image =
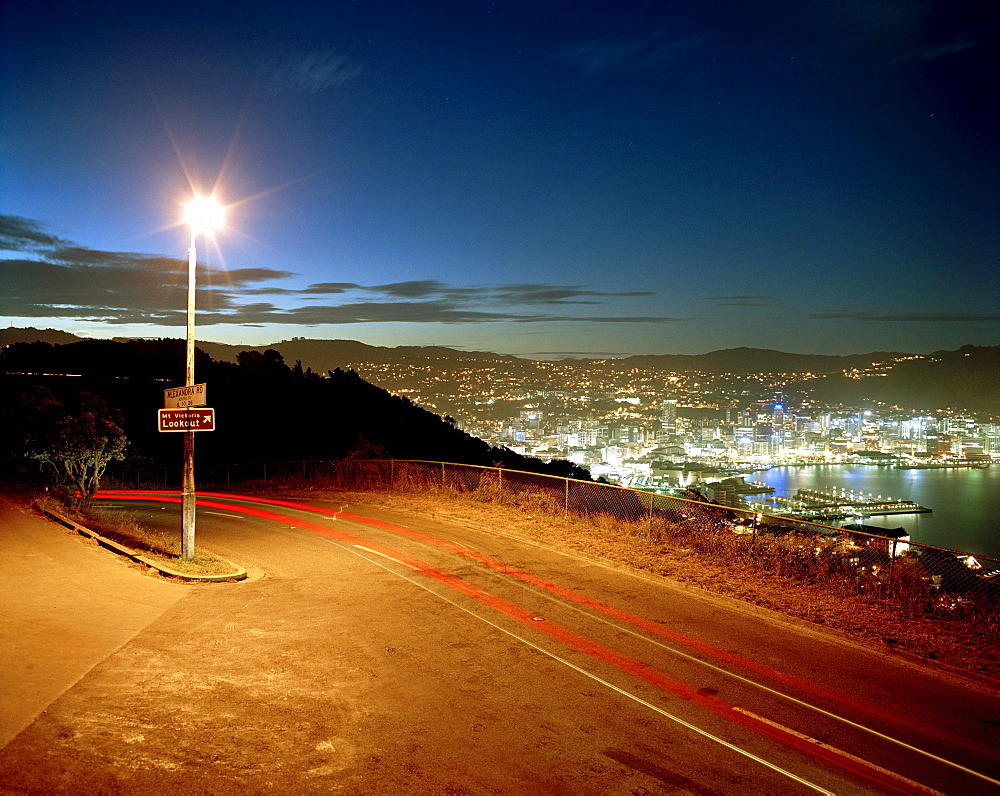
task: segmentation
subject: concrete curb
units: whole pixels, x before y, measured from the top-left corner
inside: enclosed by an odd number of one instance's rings
[[[152,568],[169,577],[195,582],[212,582],[241,581],[247,579],[248,575],[245,569],[225,559],[221,559],[236,571],[232,574],[210,575],[198,575],[176,571],[154,560],[147,558],[120,544],[104,537],[92,530],[58,513],[48,509],[42,509],[45,515],[81,535],[93,539],[100,545],[111,551]]]

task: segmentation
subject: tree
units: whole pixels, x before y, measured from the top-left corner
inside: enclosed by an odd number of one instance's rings
[[[107,405],[103,399],[91,393],[81,392],[75,397],[76,405],[69,408],[63,406],[61,412],[55,412],[52,422],[28,441],[28,455],[48,467],[57,482],[77,491],[81,505],[87,505],[98,490],[100,480],[110,462],[123,459],[128,442],[121,427],[123,423],[120,413]]]

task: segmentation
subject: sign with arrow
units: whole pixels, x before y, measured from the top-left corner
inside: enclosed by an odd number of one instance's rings
[[[158,410],[159,432],[215,431],[215,408],[190,408],[176,409],[166,408]]]

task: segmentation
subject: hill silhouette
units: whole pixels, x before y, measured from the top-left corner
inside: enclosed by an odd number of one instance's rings
[[[949,408],[964,410],[995,417],[1000,415],[1000,392],[995,388],[1000,382],[1000,346],[984,347],[969,345],[954,351],[937,351],[924,358],[905,359],[875,378],[856,379],[842,374],[830,374],[823,378],[798,383],[791,386],[809,390],[810,397],[825,403],[842,403],[846,405],[858,405],[868,402],[930,411]]]
[[[262,346],[241,346],[199,341],[198,346],[216,360],[234,362],[241,352],[250,350],[262,353],[269,349],[279,350],[288,362],[301,361],[305,367],[321,372],[359,364],[427,364],[431,362],[500,362],[512,366],[533,362],[524,358],[481,351],[464,351],[438,346],[375,346],[351,340],[308,339],[298,337]],[[875,362],[889,362],[912,354],[895,352],[871,352],[844,356],[788,353],[775,350],[742,347],[692,355],[669,354],[659,355],[637,355],[614,360],[570,359],[561,361],[592,364],[605,362],[621,366],[648,368],[679,372],[688,371],[735,374],[829,372],[868,366]],[[0,345],[38,341],[63,344],[81,340],[61,331],[8,328],[0,331]]]
[[[901,352],[872,352],[848,355],[797,354],[773,350],[742,347],[692,355],[643,355],[611,360],[562,360],[595,369],[643,368],[671,372],[699,372],[717,374],[813,374],[809,379],[788,384],[789,389],[800,389],[812,399],[831,404],[856,405],[867,402],[917,409],[953,408],[996,416],[1000,414],[1000,392],[994,388],[1000,381],[1000,346],[985,347],[967,345],[955,351],[939,351],[923,355]],[[417,365],[445,370],[458,367],[495,366],[513,374],[530,371],[536,364],[529,359],[478,351],[466,352],[444,347],[424,346],[381,347],[350,340],[319,340],[296,338],[266,346],[235,346],[205,342],[198,347],[214,361],[236,363],[242,351],[278,350],[287,362],[301,361],[303,367],[321,373],[370,365]],[[54,330],[8,328],[0,331],[0,346],[36,341],[59,344],[83,343],[83,339]],[[858,379],[844,373],[856,370],[872,371],[870,376]],[[142,341],[122,340],[115,341],[137,346]],[[182,378],[183,372],[176,369],[169,378]],[[175,368],[182,368],[182,354],[177,357]],[[879,364],[877,377],[871,367]],[[142,356],[155,356],[147,350]]]
[[[278,350],[288,362],[302,361],[303,366],[322,373],[339,368],[346,369],[355,363],[377,364],[425,364],[430,361],[456,361],[523,363],[530,361],[513,356],[477,351],[468,352],[440,346],[399,346],[393,347],[375,346],[352,340],[338,339],[330,340],[295,337],[291,339],[261,346],[233,345],[203,341],[198,341],[198,347],[215,360],[235,363],[241,352],[248,351],[264,352],[269,349]],[[55,344],[69,344],[87,339],[57,330],[9,327],[0,331],[0,346],[26,342],[43,342]],[[131,342],[132,338],[116,338],[114,342]]]
[[[858,367],[865,367],[877,362],[890,362],[910,355],[897,352],[877,352],[849,355],[825,355],[788,353],[775,350],[742,347],[715,351],[698,355],[645,355],[628,357],[617,361],[626,365],[675,371],[697,371],[709,373],[730,373],[734,374],[831,372]]]
[[[207,403],[217,411],[216,431],[197,434],[198,464],[339,459],[350,455],[437,460],[531,471],[587,479],[587,471],[566,461],[545,462],[490,445],[460,430],[450,421],[371,384],[351,370],[335,369],[322,376],[298,363],[289,368],[280,353],[272,349],[263,352],[243,351],[235,363],[221,362],[198,349],[196,359],[196,381],[207,384]],[[100,396],[122,415],[133,461],[176,468],[180,460],[181,434],[162,433],[157,430],[157,409],[163,406],[163,389],[183,384],[184,341],[178,340],[83,340],[63,345],[40,342],[12,344],[0,352],[0,419],[6,452],[22,451],[38,407],[52,400],[63,402],[83,390]],[[5,460],[8,471],[16,467],[16,455]]]

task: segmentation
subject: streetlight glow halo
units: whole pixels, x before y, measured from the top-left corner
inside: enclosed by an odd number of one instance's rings
[[[202,233],[211,233],[223,225],[225,209],[212,197],[196,197],[187,205],[185,220],[195,234]]]

